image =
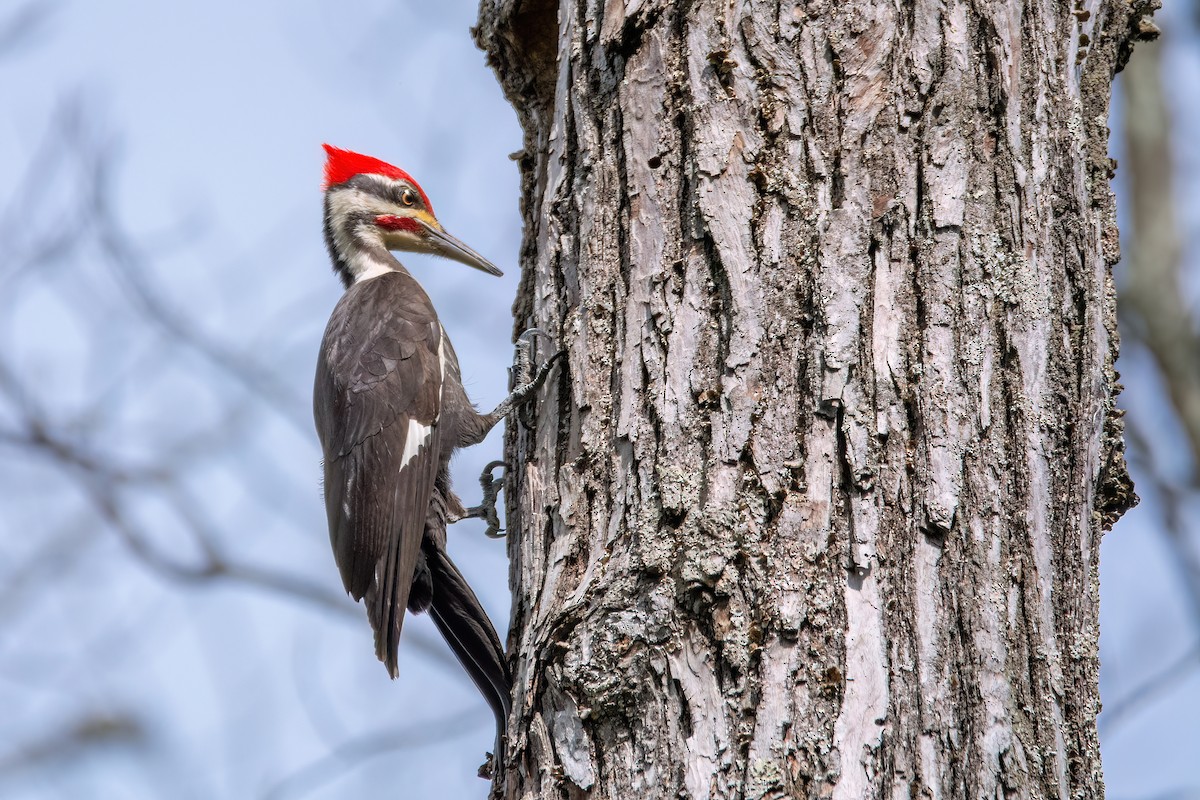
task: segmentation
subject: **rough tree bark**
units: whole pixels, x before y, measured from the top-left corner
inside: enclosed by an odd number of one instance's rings
[[[1111,84],[1134,39],[1149,32],[1149,0],[806,2],[618,0],[483,0],[477,34],[523,124],[523,279],[515,309],[517,330],[536,325],[560,338],[570,365],[544,393],[536,417],[509,431],[512,582],[515,712],[496,795],[507,798],[1102,797],[1097,733],[1097,557],[1100,534],[1135,500],[1124,466],[1114,360],[1118,349],[1110,268],[1119,256],[1106,129]]]

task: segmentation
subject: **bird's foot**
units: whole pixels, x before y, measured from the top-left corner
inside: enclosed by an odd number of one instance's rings
[[[534,371],[533,342],[534,337],[539,335],[549,338],[546,333],[536,328],[531,328],[518,337],[512,375],[514,387],[508,396],[488,416],[495,420],[507,417],[514,410],[527,403],[543,385],[556,363],[564,359],[566,355],[566,350],[557,352]],[[523,418],[522,423],[529,427],[528,423]]]
[[[555,353],[535,371],[535,343],[538,336],[554,341],[548,334],[538,328],[529,328],[518,337],[516,349],[516,357],[513,370],[514,386],[511,396],[514,406],[522,412],[519,418],[522,425],[528,429],[533,427],[532,412],[525,414],[527,401],[543,386],[555,364],[564,359],[567,353],[564,349]]]
[[[509,468],[504,461],[493,461],[486,466],[480,477],[480,482],[483,492],[483,497],[480,505],[468,508],[460,519],[478,518],[483,520],[488,524],[484,534],[490,538],[503,538],[504,533],[500,525],[497,507],[498,494],[503,487],[503,479],[497,480],[492,473],[497,467]]]

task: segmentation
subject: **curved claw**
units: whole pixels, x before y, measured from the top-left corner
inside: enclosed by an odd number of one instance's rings
[[[516,342],[521,342],[533,336],[539,335],[548,338],[552,338],[549,334],[542,329],[537,327],[531,327],[522,332],[517,338]]]
[[[515,346],[517,353],[516,361],[521,369],[529,370],[531,366],[531,354],[535,349],[538,336],[554,341],[545,331],[539,328],[534,327],[525,330],[516,339]]]
[[[560,358],[564,353],[556,354],[547,362],[538,367],[536,363],[536,338],[540,336],[553,343],[554,339],[545,331],[536,327],[526,329],[517,338],[515,347],[516,351],[512,374],[512,388],[519,392],[524,388],[529,388],[531,384],[536,384],[533,388],[538,388],[545,379],[549,365]]]

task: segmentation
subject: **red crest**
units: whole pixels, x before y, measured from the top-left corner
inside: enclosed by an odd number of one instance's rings
[[[375,174],[398,180],[406,181],[413,186],[420,195],[426,208],[432,213],[432,206],[420,185],[406,172],[377,158],[338,148],[328,144],[323,144],[327,157],[324,172],[324,189],[344,182],[359,174]]]

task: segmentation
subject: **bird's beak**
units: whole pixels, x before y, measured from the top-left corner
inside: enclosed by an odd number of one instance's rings
[[[426,230],[426,241],[435,254],[451,259],[496,276],[503,276],[502,271],[463,242],[449,234],[435,224],[423,223]]]

